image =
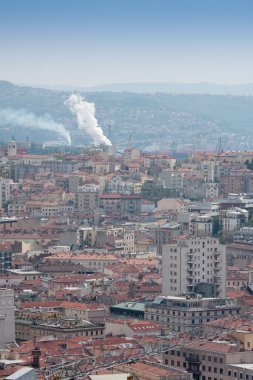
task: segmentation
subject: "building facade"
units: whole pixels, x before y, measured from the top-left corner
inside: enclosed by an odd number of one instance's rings
[[[176,297],[170,296],[166,297],[162,296],[156,298],[154,302],[145,304],[144,319],[155,321],[158,323],[164,323],[169,327],[170,331],[183,332],[188,332],[193,328],[206,323],[210,321],[230,316],[235,316],[239,314],[240,309],[232,299],[208,298],[203,298],[198,295],[190,297],[186,296]]]
[[[2,288],[1,290],[0,288],[0,348],[4,348],[6,344],[15,342],[15,333],[14,310],[14,291],[11,289],[6,289]]]
[[[225,270],[226,264],[226,250],[225,246],[221,245],[217,239],[210,237],[198,238],[200,237],[186,237],[178,238],[176,243],[163,246],[162,255],[162,291],[163,295],[178,295],[182,293],[190,293],[195,292],[196,285],[205,284],[214,287],[212,296],[217,297],[225,297],[226,281],[226,274]]]

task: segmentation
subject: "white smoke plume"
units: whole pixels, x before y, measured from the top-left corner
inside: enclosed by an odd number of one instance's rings
[[[95,144],[99,144],[112,145],[111,141],[104,135],[102,128],[98,126],[97,120],[95,116],[95,107],[94,103],[90,103],[84,100],[80,95],[76,95],[72,94],[67,100],[65,104],[69,109],[76,117],[78,125],[78,129],[83,130],[92,138]]]
[[[22,126],[28,128],[35,129],[33,130],[39,129],[44,130],[51,131],[59,135],[71,146],[71,136],[69,132],[65,128],[63,125],[56,122],[52,119],[50,115],[46,114],[42,116],[36,116],[34,113],[28,112],[24,109],[20,109],[16,110],[11,108],[4,109],[0,109],[0,125],[6,125],[6,124],[14,126]]]

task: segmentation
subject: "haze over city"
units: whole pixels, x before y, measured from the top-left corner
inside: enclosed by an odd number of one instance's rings
[[[253,0],[0,0],[0,380],[253,380],[253,48]]]
[[[0,23],[1,79],[17,83],[49,85],[92,86],[110,83],[141,82],[184,82],[188,83],[203,82],[226,84],[253,83],[253,58],[252,39],[253,25],[252,21],[253,5],[252,0],[129,0],[125,1],[111,0],[54,0],[0,0]]]

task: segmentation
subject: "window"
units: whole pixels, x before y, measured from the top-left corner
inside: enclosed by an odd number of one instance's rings
[[[208,370],[209,373],[210,371],[211,373],[212,369],[209,365]]]
[[[208,361],[211,361],[211,356],[208,356]]]
[[[224,369],[220,368],[220,374],[223,374],[223,370]]]
[[[175,366],[174,365],[174,360],[171,360],[171,365]]]

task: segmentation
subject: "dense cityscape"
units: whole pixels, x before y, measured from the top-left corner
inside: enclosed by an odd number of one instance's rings
[[[253,48],[253,0],[0,0],[0,346],[0,380],[253,380]]]
[[[35,372],[37,379],[74,378],[92,378],[97,375],[126,374],[134,379],[251,379],[253,375],[252,307],[253,303],[253,217],[253,151],[226,152],[221,150],[214,152],[193,151],[183,162],[168,154],[142,152],[129,142],[122,154],[117,154],[110,145],[84,147],[80,154],[59,152],[39,154],[28,153],[31,143],[12,140],[1,148],[1,161],[0,200],[1,204],[0,297],[1,312],[0,327],[0,378],[10,380],[17,371],[30,376]]]

